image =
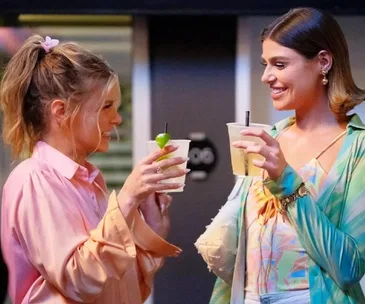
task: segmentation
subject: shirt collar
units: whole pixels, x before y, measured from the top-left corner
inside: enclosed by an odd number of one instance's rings
[[[365,130],[365,126],[361,120],[358,114],[354,114],[350,117],[352,117],[348,125],[349,128],[356,129],[354,128],[358,129]]]
[[[92,165],[91,163],[87,162],[85,167],[80,165],[56,149],[46,143],[40,140],[36,145],[33,152],[32,157],[39,159],[51,166],[57,171],[65,177],[70,180],[75,177],[84,181],[91,183],[93,183],[95,179],[100,173],[99,169]]]
[[[365,130],[365,126],[358,115],[359,114],[354,114],[350,115],[351,118],[347,126],[348,131],[349,129],[353,130],[354,129],[358,129]],[[272,130],[275,132],[279,133],[291,125],[295,123],[295,117],[290,117],[280,121],[274,125]]]

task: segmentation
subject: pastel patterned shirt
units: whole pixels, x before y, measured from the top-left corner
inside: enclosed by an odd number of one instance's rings
[[[308,279],[311,303],[332,304],[352,304],[365,303],[365,297],[359,282],[365,273],[365,127],[358,115],[354,114],[350,118],[342,146],[332,167],[319,190],[317,197],[307,195],[298,198],[288,207],[287,215],[308,255]],[[210,300],[210,304],[244,304],[244,290],[246,275],[246,253],[247,235],[244,210],[250,188],[253,182],[251,177],[238,179],[234,189],[234,195],[230,195],[228,201],[200,237],[196,243],[197,248],[210,268],[218,277]],[[282,199],[293,193],[303,181],[301,174],[288,165],[281,176],[275,181],[267,179],[263,183],[277,199]],[[289,118],[275,124],[271,131],[271,135],[275,137],[295,122],[295,118]],[[222,232],[215,236],[212,232]]]
[[[270,294],[279,292],[303,290],[309,288],[308,275],[308,255],[300,240],[297,232],[287,216],[280,214],[277,210],[279,207],[278,199],[264,186],[262,177],[254,177],[247,198],[245,209],[245,223],[247,234],[246,265],[246,282],[245,291],[250,293],[259,295]],[[310,161],[297,172],[301,177],[313,199],[317,199],[320,189],[329,175],[323,169],[318,159],[335,143],[345,135],[346,131],[335,138]]]
[[[265,223],[258,216],[260,206],[268,204],[266,201],[276,199],[270,194],[265,194],[263,188],[262,178],[257,176],[254,180],[247,197],[245,222],[247,234],[246,279],[245,291],[255,294],[260,295],[279,292],[301,290],[309,288],[308,277],[308,257],[306,251],[300,241],[297,233],[287,216],[277,213]],[[300,170],[301,176],[306,178],[307,184],[312,184],[311,194],[315,195],[319,186],[327,175],[320,167],[317,161],[309,163]]]

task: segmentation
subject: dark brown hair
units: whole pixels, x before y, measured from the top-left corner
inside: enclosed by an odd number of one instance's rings
[[[308,59],[313,59],[322,50],[328,51],[333,56],[333,64],[327,76],[328,80],[328,97],[331,110],[338,116],[346,115],[347,112],[365,100],[365,91],[356,86],[352,76],[350,65],[348,46],[344,35],[337,21],[329,14],[313,8],[295,8],[275,20],[264,29],[261,35],[261,42],[267,39],[270,39],[285,47],[292,49]]]

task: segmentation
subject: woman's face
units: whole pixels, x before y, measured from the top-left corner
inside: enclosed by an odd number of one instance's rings
[[[265,83],[269,85],[274,106],[278,110],[304,110],[313,106],[319,93],[323,90],[323,86],[321,82],[321,67],[317,58],[309,60],[294,50],[283,46],[270,39],[266,39],[262,44],[262,63],[265,67],[261,80]]]
[[[120,89],[117,81],[104,96],[102,100],[94,100],[92,99],[88,101],[77,116],[73,125],[73,132],[75,140],[77,152],[78,156],[86,157],[94,152],[107,152],[109,149],[109,144],[111,137],[111,133],[115,127],[121,124],[122,118],[118,111],[121,102]],[[100,96],[100,93],[95,95]]]

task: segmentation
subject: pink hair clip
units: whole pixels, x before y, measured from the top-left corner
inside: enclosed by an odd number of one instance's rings
[[[52,39],[48,36],[47,35],[44,42],[40,42],[41,45],[44,49],[46,53],[49,53],[50,50],[59,44],[59,40],[55,39]]]

